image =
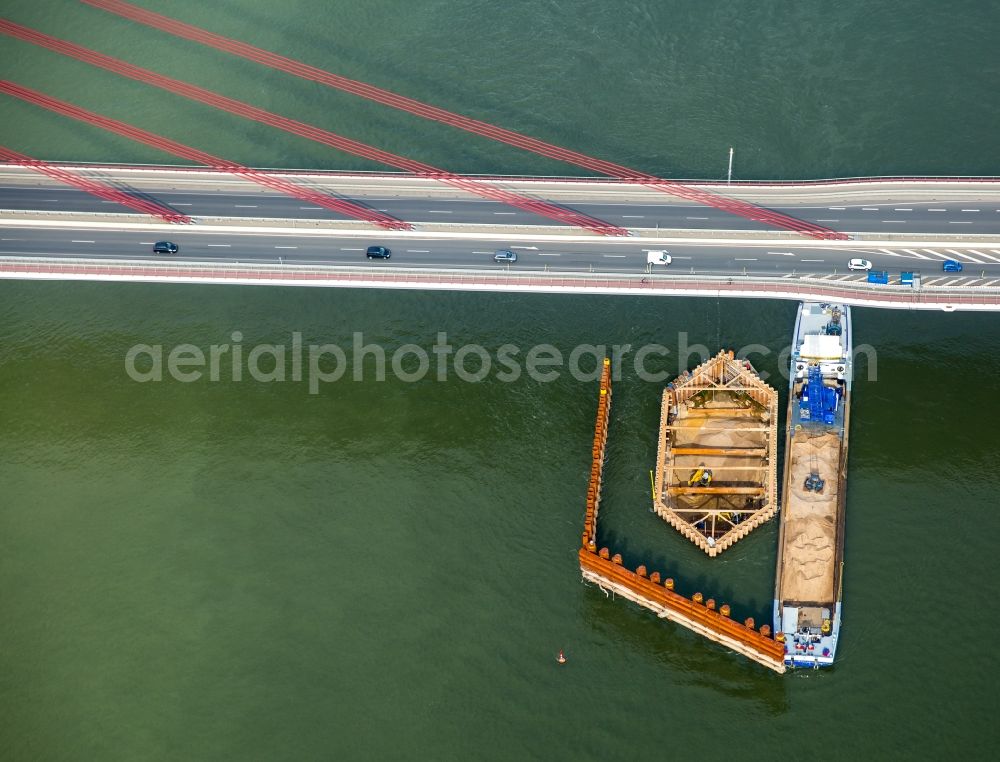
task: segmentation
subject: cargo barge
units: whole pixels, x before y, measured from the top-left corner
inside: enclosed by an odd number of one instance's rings
[[[773,614],[775,636],[784,645],[784,662],[787,667],[829,667],[834,661],[842,619],[842,585],[848,441],[852,379],[852,337],[850,307],[840,304],[808,302],[800,304],[794,330],[791,356],[784,473]]]

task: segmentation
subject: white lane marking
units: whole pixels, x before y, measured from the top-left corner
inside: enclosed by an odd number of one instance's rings
[[[894,211],[911,211],[914,209],[910,208],[894,208]]]
[[[623,218],[630,219],[644,219],[644,216],[640,215],[622,215]]]
[[[229,244],[205,244],[209,247],[231,247],[231,245]]]
[[[950,286],[963,280],[963,278],[957,278],[952,280],[951,280],[941,284],[944,287]]]
[[[903,249],[903,251],[910,254],[919,259],[928,260],[931,258],[917,252],[917,251],[910,249]]]
[[[982,210],[978,209],[961,209],[962,212],[979,212]]]
[[[241,205],[237,204],[233,206],[236,208],[258,208],[258,206],[256,205]]]
[[[922,279],[924,280],[922,281],[924,285],[930,285],[935,283],[938,281],[942,280],[942,278],[930,278],[926,279]]]
[[[970,249],[969,251],[973,254],[983,257],[994,262],[1000,263],[1000,258],[991,255],[981,251],[977,250]]]
[[[276,246],[273,248],[278,249],[296,249],[299,247],[295,246]]]
[[[734,258],[734,261],[757,261],[757,259],[755,258]]]
[[[839,219],[818,219],[815,221],[820,222],[839,222]]]
[[[906,222],[903,220],[883,220],[880,222],[885,223],[895,223],[902,224]]]
[[[695,217],[689,216],[685,219],[692,220],[708,220],[708,217]]]
[[[449,214],[453,212],[450,210],[428,210],[427,214],[428,213],[434,213]]]
[[[70,242],[77,243],[95,243],[95,241],[93,240],[73,240]]]
[[[789,256],[795,256],[794,253],[790,252],[770,251],[766,252],[770,254]]]
[[[947,210],[943,208],[930,208],[926,211],[931,212],[946,212]]]
[[[476,254],[491,254],[495,252],[490,251],[474,251],[471,253]]]
[[[139,241],[139,245],[152,245],[155,243],[153,242],[145,242],[141,241],[140,243]]]
[[[494,212],[495,215],[513,215],[518,214],[515,212]]]
[[[937,257],[943,260],[949,259],[949,257],[938,252],[930,249],[925,248],[924,251]]]
[[[673,254],[672,259],[677,260],[689,260],[693,258],[690,256],[684,256],[674,255]]]
[[[320,210],[324,207],[299,207],[300,210]]]
[[[947,222],[949,222],[949,224],[972,224],[972,222],[970,221],[956,221],[952,220]]]
[[[784,278],[788,278],[797,277],[796,275],[792,273],[789,273],[782,276],[780,277]]]
[[[944,249],[948,252],[952,254],[956,257],[960,257],[968,261],[973,263],[977,263],[981,264],[982,262],[978,260],[973,257],[953,249]]]
[[[862,210],[869,211],[877,211],[880,209],[877,207],[862,207]]]
[[[553,256],[557,257],[562,255],[558,253],[545,253],[539,252],[538,256]]]
[[[986,287],[992,286],[994,284],[998,282],[1000,282],[1000,280],[998,280],[994,279],[984,283],[983,286]]]
[[[826,260],[820,259],[803,259],[800,261],[805,262],[823,262]]]
[[[409,253],[429,253],[429,250],[406,250],[408,254]]]
[[[847,208],[845,207],[828,207],[828,209],[833,210],[844,210]]]
[[[194,204],[190,203],[173,203],[170,205],[175,206],[191,206]]]
[[[608,258],[624,258],[627,256],[625,255],[614,255],[604,254],[603,257]]]
[[[829,279],[834,277],[834,275],[832,274],[829,274],[825,275],[819,276],[819,279]]]
[[[12,238],[2,238],[0,240],[5,241],[19,241],[24,240],[26,239]]]
[[[344,251],[361,251],[364,249],[358,248],[343,248],[343,247],[339,250]]]
[[[903,256],[897,252],[892,251],[887,249],[879,249],[879,253],[880,252],[889,256],[899,257]]]

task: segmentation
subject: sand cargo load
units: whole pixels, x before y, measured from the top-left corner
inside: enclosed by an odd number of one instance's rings
[[[749,362],[735,358],[732,352],[721,352],[713,358],[676,378],[663,392],[654,491],[654,512],[713,558],[771,518],[777,510],[777,457],[778,393],[762,381]]]

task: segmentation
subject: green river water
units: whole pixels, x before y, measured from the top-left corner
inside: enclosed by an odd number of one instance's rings
[[[0,281],[0,758],[13,760],[354,759],[616,760],[706,758],[988,759],[998,743],[996,561],[1000,323],[995,316],[854,310],[855,337],[876,353],[857,368],[852,424],[842,639],[835,669],[778,676],[580,581],[576,564],[597,395],[593,381],[517,379],[376,380],[373,360],[311,394],[306,381],[233,381],[226,363],[220,381],[136,383],[125,372],[125,356],[133,345],[224,345],[239,330],[243,345],[333,343],[350,349],[354,331],[391,354],[408,343],[430,350],[441,331],[453,346],[552,345],[567,355],[580,344],[664,344],[672,354],[648,364],[676,373],[682,344],[715,348],[763,345],[751,358],[785,395],[778,354],[788,343],[796,308],[792,302]],[[738,178],[786,178],[893,173],[998,173],[997,9],[989,3],[420,2],[182,1],[164,12],[349,75],[603,157],[674,177],[724,175],[727,147],[736,145]],[[360,139],[458,171],[565,174],[571,169],[374,106],[136,26],[77,3],[7,1],[3,13],[13,20]],[[769,621],[777,526],[774,521],[712,561],[649,512],[648,473],[655,457],[660,384],[639,380],[628,361],[615,390],[601,535],[627,555],[733,606],[734,615]],[[3,76],[244,163],[268,166],[378,168],[8,39],[0,39]],[[1,142],[18,151],[60,160],[165,162],[167,157],[0,98]]]

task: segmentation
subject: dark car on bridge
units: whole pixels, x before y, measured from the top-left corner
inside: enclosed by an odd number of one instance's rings
[[[167,241],[159,241],[154,244],[153,249],[154,253],[161,254],[177,254],[180,248],[175,243]]]
[[[507,263],[513,263],[517,261],[517,254],[511,250],[497,250],[494,255],[494,261],[500,263],[506,262]]]
[[[963,269],[963,265],[958,261],[949,259],[942,263],[942,268],[944,272],[961,272]]]
[[[371,246],[367,248],[366,255],[368,259],[378,258],[389,259],[391,255],[390,249],[382,246]]]

